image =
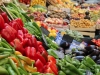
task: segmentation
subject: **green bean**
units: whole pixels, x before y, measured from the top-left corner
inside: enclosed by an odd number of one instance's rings
[[[8,63],[8,58],[0,60],[0,65],[2,65]]]
[[[0,67],[0,75],[9,75],[8,71],[4,68],[1,66]]]
[[[15,71],[14,73],[14,71],[10,65],[6,65],[8,66],[8,69],[7,69],[10,75],[17,75]]]
[[[21,75],[19,71],[18,70],[17,66],[15,64],[12,59],[9,59],[9,62],[14,71],[18,74],[16,75]]]

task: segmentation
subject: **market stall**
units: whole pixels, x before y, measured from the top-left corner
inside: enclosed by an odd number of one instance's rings
[[[75,1],[67,0],[1,0],[0,3],[0,75],[100,75],[100,7],[99,3],[95,2],[90,3],[89,1],[79,3]]]

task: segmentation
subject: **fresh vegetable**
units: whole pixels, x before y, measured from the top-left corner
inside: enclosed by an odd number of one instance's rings
[[[2,12],[4,13],[1,13],[1,15],[3,18],[5,23],[9,23],[9,20],[7,15],[6,12]]]
[[[4,21],[3,17],[0,15],[0,32],[4,27],[5,29]]]
[[[4,68],[1,66],[0,67],[0,75],[9,75],[8,71]]]

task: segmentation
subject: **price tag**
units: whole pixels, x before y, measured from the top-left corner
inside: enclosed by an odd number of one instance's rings
[[[43,33],[48,36],[50,32],[48,30],[41,26],[42,27],[40,27]]]
[[[73,43],[72,42],[74,38],[68,35],[64,35],[62,39],[63,40],[69,43]]]
[[[43,33],[42,34],[43,42],[44,42],[47,47],[48,45]]]

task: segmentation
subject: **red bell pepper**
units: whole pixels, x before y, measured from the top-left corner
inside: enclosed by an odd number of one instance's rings
[[[25,49],[24,49],[22,44],[19,39],[16,39],[12,42],[14,42],[14,46],[16,50],[20,52],[24,55],[25,55]]]
[[[18,36],[17,34],[18,40],[19,38],[21,42],[22,40],[23,42],[24,34],[22,30],[18,30]]]
[[[54,74],[54,73],[50,67],[47,68],[49,69],[46,69],[44,73],[50,73]]]
[[[33,47],[28,46],[28,47],[25,48],[25,55],[30,58],[36,61],[38,58],[36,54],[36,49]]]
[[[29,46],[25,48],[25,56],[30,57],[30,52],[31,46],[30,48]]]
[[[42,45],[42,42],[41,41],[37,41],[38,46]]]
[[[28,31],[27,29],[23,27],[22,31],[23,31],[24,34],[29,32]]]
[[[36,50],[38,50],[38,46],[37,41],[35,37],[36,36],[32,36],[31,40],[33,48],[34,46]]]
[[[48,60],[48,55],[46,51],[44,51],[43,50],[42,55],[45,59],[47,62]]]
[[[52,63],[56,64],[56,60],[53,56],[49,55],[48,56],[48,61],[50,62],[54,62]]]
[[[5,28],[4,21],[3,17],[0,15],[0,30],[4,29]]]
[[[41,60],[41,61],[45,66],[46,62],[46,61],[44,57],[38,52],[36,54],[37,58]]]
[[[4,13],[1,13],[1,15],[3,18],[5,22],[5,23],[9,23],[9,20],[7,16],[6,12],[2,12]]]
[[[24,38],[26,39],[23,39],[22,44],[25,49],[28,45],[28,38]]]
[[[41,72],[42,74],[43,70],[43,66],[44,66],[41,60],[39,58],[35,63],[35,67],[37,67],[38,72]]]
[[[34,60],[38,59],[38,57],[35,57],[36,51],[37,50],[33,47],[31,47],[30,52],[30,58]]]
[[[47,56],[48,54],[42,45],[39,45],[38,52],[42,53],[44,50],[46,53]]]
[[[33,47],[34,47],[32,44],[32,43],[31,39],[28,39],[28,46]]]
[[[7,40],[9,42],[13,41],[16,37],[17,31],[9,25],[10,26],[6,26],[5,29],[4,28],[1,32],[1,36]]]
[[[14,20],[14,21],[18,23],[19,30],[20,28],[22,30],[24,25],[22,19],[18,18]]]
[[[24,38],[26,38],[31,39],[32,37],[32,35],[28,33],[26,33],[25,35],[24,33]]]
[[[48,67],[50,67],[52,71],[53,71],[55,75],[58,75],[58,69],[56,65],[57,64],[55,64],[52,62],[48,62]]]
[[[18,23],[14,21],[9,23],[16,31],[20,30],[18,28]]]

